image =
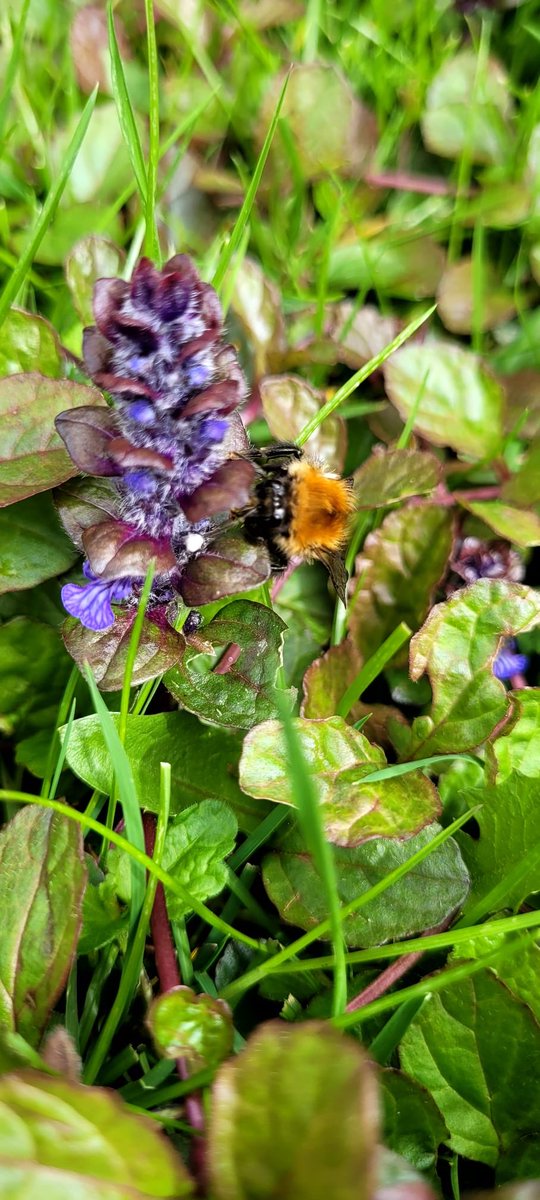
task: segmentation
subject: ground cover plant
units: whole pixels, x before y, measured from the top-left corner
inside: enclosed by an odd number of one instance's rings
[[[533,1200],[540,1194],[540,984],[538,943],[540,727],[538,547],[540,543],[540,277],[538,7],[534,1],[493,4],[268,0],[95,4],[14,0],[1,15],[0,170],[0,710],[2,753],[0,856],[0,1194],[11,1197],[207,1197],[211,1199],[455,1200],[470,1192]],[[259,465],[275,443],[293,444],[352,484],[354,505],[345,551],[347,606],[337,596],[323,559],[273,570],[266,544],[249,538],[238,514],[252,503]]]

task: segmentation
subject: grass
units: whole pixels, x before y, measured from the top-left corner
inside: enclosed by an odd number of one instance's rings
[[[170,1059],[160,1059],[146,1028],[149,998],[163,988],[163,946],[149,926],[162,886],[184,904],[185,916],[171,923],[170,950],[184,985],[230,1006],[235,1054],[252,1045],[252,1032],[279,1018],[280,1029],[300,1030],[313,1017],[353,1034],[402,1084],[424,1096],[425,1114],[440,1106],[449,1142],[431,1147],[430,1169],[445,1200],[507,1180],[463,1146],[458,1105],[445,1094],[447,1028],[432,1038],[442,1085],[432,1089],[421,1061],[413,1078],[403,1075],[400,1047],[416,1030],[428,1028],[435,993],[459,999],[480,977],[499,980],[516,1028],[538,1013],[533,970],[538,921],[533,885],[540,852],[532,835],[528,782],[540,776],[534,706],[540,644],[513,592],[493,639],[514,629],[530,658],[526,693],[518,676],[510,685],[516,695],[485,737],[466,729],[473,688],[444,720],[436,753],[400,758],[400,727],[430,726],[430,689],[467,674],[477,643],[463,647],[452,624],[441,635],[439,676],[411,683],[403,649],[434,606],[464,582],[452,574],[462,533],[493,541],[491,528],[470,520],[450,489],[494,488],[500,496],[538,437],[538,174],[531,139],[540,119],[535,82],[536,9],[533,0],[497,13],[471,6],[318,0],[267,14],[266,7],[215,0],[196,14],[145,0],[143,22],[119,4],[100,9],[97,42],[85,7],[72,3],[17,3],[0,18],[4,73],[0,92],[0,358],[2,376],[47,370],[44,330],[68,350],[53,372],[72,380],[87,380],[78,354],[93,282],[106,272],[109,239],[122,251],[127,281],[142,253],[158,266],[182,251],[195,257],[203,279],[212,281],[227,319],[227,338],[239,349],[252,397],[250,435],[262,445],[290,438],[287,400],[260,405],[259,377],[298,375],[315,389],[316,401],[302,415],[299,447],[311,441],[341,474],[351,475],[371,455],[403,448],[438,459],[454,536],[444,576],[430,574],[432,544],[393,543],[386,530],[396,508],[421,514],[434,497],[394,498],[375,512],[360,512],[346,550],[346,565],[352,575],[367,535],[376,530],[382,565],[370,591],[357,578],[349,609],[333,604],[322,567],[304,564],[287,581],[270,580],[243,603],[261,603],[275,614],[275,644],[282,656],[274,681],[263,676],[268,645],[252,632],[247,608],[243,676],[230,675],[229,703],[221,710],[205,693],[228,646],[215,646],[211,656],[204,632],[230,597],[202,609],[203,628],[190,635],[190,709],[178,711],[168,689],[153,563],[149,567],[130,632],[121,646],[112,633],[87,646],[88,658],[126,656],[117,690],[101,694],[82,650],[74,667],[62,642],[58,583],[45,568],[34,589],[21,590],[3,575],[0,561],[1,726],[6,740],[0,790],[9,842],[18,813],[37,807],[78,826],[84,839],[90,883],[79,915],[90,950],[65,945],[64,979],[51,999],[48,1027],[64,1027],[82,1059],[82,1081],[113,1088],[135,1112],[145,1112],[191,1155],[190,1169],[201,1183],[193,1125],[207,1135],[205,1112],[219,1065],[206,1066],[208,1027],[198,1025],[201,1059],[187,1057],[184,1027],[174,1032]],[[426,371],[404,425],[386,399],[384,363],[412,338],[421,347],[429,338],[480,354],[495,378],[528,367],[526,407],[514,401],[501,431],[500,454],[472,461],[418,434],[418,414],[439,396],[441,430],[452,424],[458,373],[448,382]],[[386,794],[399,795],[406,811],[424,774],[436,782],[444,804],[424,843],[403,862]],[[243,745],[268,720],[280,721],[286,750],[286,796],[278,792],[272,746],[260,758],[263,801],[249,794]],[[339,731],[360,701],[362,735],[382,742],[388,765],[364,775],[365,762],[344,763]],[[487,847],[483,811],[492,802],[496,751],[502,737],[511,764],[516,798]],[[376,783],[388,837],[346,842],[346,805],[366,803],[362,784]],[[159,765],[159,808],[152,856],[145,844],[148,794],[157,787],[151,748],[135,734],[148,717],[161,717],[164,761]],[[528,1142],[528,1126],[515,1133],[514,1105],[536,1112],[522,1074],[505,1082],[496,1143]],[[447,71],[459,73],[462,51],[474,55],[474,82],[428,132]],[[401,1170],[416,1170],[425,1146],[412,1109],[406,1140],[388,1118],[382,1133],[386,1146],[410,1157]],[[0,453],[0,486],[29,441],[3,400],[4,443]],[[474,1068],[487,1080],[509,1028],[495,1027],[489,1052],[467,1028]],[[374,944],[350,943],[353,914],[384,912],[387,932]],[[450,320],[440,304],[441,278],[471,260],[470,288],[458,290]],[[321,794],[344,795],[342,843],[326,838]],[[186,831],[199,802],[211,800],[216,844],[207,831],[190,843]],[[451,880],[458,893],[458,855],[473,890],[464,911],[465,896],[432,915]],[[329,740],[304,753],[293,717],[302,712]],[[503,323],[491,317],[491,278],[512,297],[513,312]],[[310,1081],[299,1076],[284,1122],[294,1130]],[[521,554],[532,599],[536,595],[537,548],[511,544]],[[165,611],[182,653],[187,608]],[[14,304],[29,315],[17,341],[5,320]],[[80,719],[95,713],[101,741],[81,741]],[[42,936],[30,958],[46,971],[53,951]],[[376,851],[395,846],[394,866],[377,874]],[[29,902],[24,889],[27,858],[9,877],[19,880],[21,913]],[[111,763],[110,795],[92,789]],[[355,631],[373,630],[367,652],[354,645]],[[43,1029],[31,1035],[25,1053],[31,1067]],[[281,1152],[256,1150],[256,1162],[271,1163]],[[67,255],[76,256],[71,286],[64,275]],[[45,651],[45,627],[53,628],[56,649]],[[396,913],[395,884],[408,880]],[[359,167],[353,157],[365,139],[366,159]],[[30,447],[46,455],[49,435]],[[0,898],[8,878],[0,856]],[[487,1041],[495,1016],[484,1012]],[[498,94],[492,58],[501,62]]]

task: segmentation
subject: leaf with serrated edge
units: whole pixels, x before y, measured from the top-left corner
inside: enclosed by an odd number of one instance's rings
[[[233,850],[238,827],[236,817],[228,806],[215,800],[203,800],[199,803],[183,811],[170,824],[167,831],[161,865],[194,896],[204,901],[220,892],[226,884],[228,876],[225,860]],[[172,920],[179,920],[189,911],[178,896],[167,893],[168,914]]]
[[[209,1162],[212,1190],[217,1200],[302,1200],[326,1200],[330,1196],[345,1200],[367,1200],[371,1198],[378,1119],[376,1088],[372,1068],[358,1043],[342,1037],[325,1023],[312,1021],[297,1026],[274,1021],[261,1026],[238,1057],[220,1068],[213,1088],[209,1143]]]
[[[465,751],[479,745],[510,716],[511,701],[503,683],[494,677],[492,665],[503,638],[511,637],[534,627],[540,620],[540,595],[525,585],[497,580],[482,579],[469,587],[460,590],[445,602],[434,607],[423,627],[412,640],[410,648],[410,674],[415,681],[428,673],[434,698],[427,715],[415,718],[409,731],[397,726],[393,731],[394,741],[403,757],[410,758]]]
[[[118,614],[112,627],[104,631],[96,632],[86,628],[77,620],[69,618],[63,623],[62,634],[66,648],[81,670],[87,662],[93,671],[94,677],[101,691],[116,691],[122,689],[136,609]],[[148,680],[154,679],[173,667],[185,651],[186,644],[183,636],[166,624],[155,624],[150,616],[144,619],[131,677],[131,686],[137,686]]]
[[[384,452],[373,452],[353,476],[355,501],[358,508],[374,508],[383,507],[412,496],[425,494],[434,490],[441,478],[441,466],[435,456],[427,452],[403,449],[395,449]]]
[[[0,907],[3,931],[0,943],[0,1023],[10,1029],[19,1032],[34,1046],[38,1044],[53,1005],[64,987],[75,951],[81,923],[81,909],[86,880],[81,831],[77,824],[58,814],[28,806],[19,811],[0,833]]]
[[[421,772],[364,784],[362,778],[384,766],[386,762],[383,750],[369,743],[362,733],[348,726],[339,716],[318,721],[297,718],[295,724],[306,765],[318,787],[326,838],[339,845],[352,847],[375,837],[409,837],[434,820],[440,810],[439,798],[433,785]],[[245,739],[240,765],[240,786],[250,795],[294,806],[288,756],[281,726],[278,721],[266,721],[249,732]]]

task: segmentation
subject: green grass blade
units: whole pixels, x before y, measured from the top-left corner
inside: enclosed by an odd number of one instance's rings
[[[341,908],[338,890],[333,848],[325,838],[318,792],[302,751],[293,721],[287,708],[279,698],[278,707],[288,753],[289,765],[289,779],[300,825],[308,847],[313,856],[326,897],[329,925],[334,951],[335,964],[334,971],[333,1014],[336,1015],[344,1010],[347,999],[347,983],[345,959],[345,946],[341,918]]]
[[[75,809],[64,803],[11,789],[0,789],[0,801],[34,804],[52,811],[57,812],[80,825],[85,831],[89,829],[106,838],[138,863],[142,869],[155,875],[159,881],[175,895],[179,897],[184,905],[208,924],[218,929],[234,940],[239,941],[260,953],[264,949],[257,940],[230,926],[208,907],[193,896],[180,882],[159,866],[144,852],[140,850],[119,833],[85,813]]]
[[[382,996],[354,1012],[342,1014],[332,1020],[335,1026],[342,1029],[349,1029],[384,1012],[388,1011],[404,1003],[440,992],[454,984],[463,982],[479,972],[487,969],[491,966],[495,967],[502,958],[508,958],[521,953],[537,937],[536,933],[515,939],[491,954],[455,967],[451,967],[394,993]]]
[[[296,444],[300,447],[304,445],[325,419],[329,416],[377,369],[419,329],[431,316],[435,311],[437,307],[435,303],[423,313],[408,324],[380,353],[375,356],[358,371],[343,385],[335,393],[307,423],[296,439]]]
[[[441,830],[431,841],[368,890],[351,901],[341,909],[341,921],[367,905],[422,862],[470,819],[478,811],[479,805],[459,817],[446,828]],[[241,993],[274,971],[276,967],[294,957],[315,941],[326,938],[330,929],[330,920],[326,919],[261,964],[253,968],[224,988],[221,994],[227,1000]]]
[[[14,39],[11,53],[5,71],[4,82],[0,97],[0,146],[4,140],[4,130],[14,84],[16,79],[23,50],[26,24],[30,4],[30,0],[23,0],[18,24]]]
[[[112,90],[117,110],[120,126],[128,152],[143,208],[146,206],[147,184],[147,176],[145,162],[138,130],[128,91],[121,57],[116,36],[113,17],[112,0],[110,0],[107,11],[108,23],[109,49],[111,64],[111,78]]]
[[[159,76],[153,0],[145,0],[145,8],[147,35],[149,90],[149,152],[147,178],[145,252],[160,266],[161,258],[156,222],[157,177],[160,154],[159,93]]]
[[[240,246],[242,239],[256,196],[277,126],[289,80],[288,74],[284,83],[254,171],[253,176],[236,222],[229,239],[221,254],[212,283],[213,287],[219,292],[233,256]]]
[[[480,760],[473,756],[465,753],[457,753],[445,755],[437,755],[403,763],[392,764],[363,777],[362,782],[372,782],[401,776],[416,770],[419,770],[434,766],[438,768],[452,761],[458,760],[472,763],[478,765]]]
[[[99,720],[104,740],[112,762],[128,840],[139,852],[144,852],[144,835],[140,805],[130,763],[113,719],[98,689],[88,664],[85,673],[95,710]],[[130,861],[131,869],[131,890],[130,923],[132,929],[137,921],[143,904],[145,892],[145,874],[140,862],[132,857]],[[106,835],[110,841],[110,829]]]
[[[152,586],[155,566],[155,560],[152,560],[149,566],[139,601],[135,620],[131,632],[122,687],[120,709],[120,716],[118,733],[122,746],[125,742],[132,678],[137,653],[139,646],[147,606]]]
[[[53,218],[70,175],[73,166],[87,131],[96,101],[98,89],[97,84],[87,102],[72,138],[66,151],[57,180],[49,192],[39,217],[19,260],[0,297],[0,325],[2,324],[13,301],[17,296],[35,256],[38,248]]]
[[[84,1080],[88,1085],[94,1082],[104,1062],[113,1039],[125,1012],[133,997],[139,981],[148,929],[150,922],[158,881],[156,875],[151,875],[146,886],[146,891],[135,933],[124,962],[121,978],[117,993],[85,1068]],[[160,807],[157,821],[153,859],[160,866],[162,860],[170,810],[171,778],[171,767],[169,763],[160,763]]]
[[[384,668],[410,636],[412,632],[405,622],[401,622],[363,666],[342,696],[336,707],[336,715],[346,718],[353,706],[371,683],[377,678]]]
[[[397,1011],[392,1016],[369,1045],[370,1056],[381,1066],[386,1065],[392,1054],[399,1044],[409,1026],[426,1002],[427,997],[423,996],[401,1004]]]

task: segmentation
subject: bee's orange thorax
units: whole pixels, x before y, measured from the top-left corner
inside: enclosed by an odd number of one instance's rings
[[[287,550],[291,556],[317,555],[321,550],[334,551],[341,549],[347,537],[349,517],[355,506],[354,496],[349,483],[343,479],[330,477],[310,463],[304,460],[291,466],[291,488],[290,525]]]

